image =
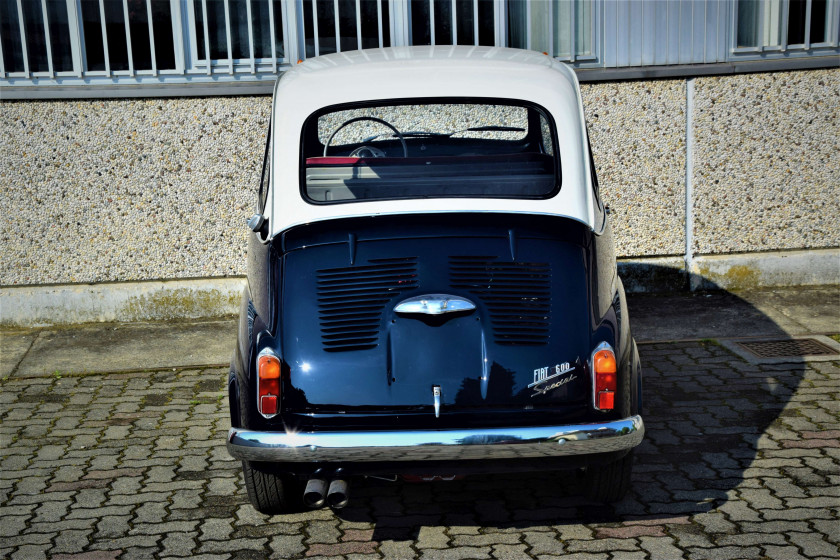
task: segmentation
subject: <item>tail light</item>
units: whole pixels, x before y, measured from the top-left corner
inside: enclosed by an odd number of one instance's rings
[[[264,350],[258,355],[257,374],[257,403],[259,412],[266,418],[270,418],[278,414],[280,391],[281,365],[278,357],[268,350]]]
[[[617,385],[617,367],[615,355],[611,346],[604,342],[599,345],[593,353],[591,362],[593,374],[593,401],[594,407],[599,410],[608,411],[613,410],[615,406],[615,396]]]

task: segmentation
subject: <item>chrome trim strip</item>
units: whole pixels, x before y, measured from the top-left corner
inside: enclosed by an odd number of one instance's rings
[[[611,452],[629,449],[641,443],[645,431],[642,418],[636,415],[624,419],[599,423],[552,426],[463,430],[442,430],[296,433],[282,432],[260,432],[231,427],[228,435],[227,448],[232,457],[243,460],[277,462],[352,461],[356,462],[495,459],[567,456]]]

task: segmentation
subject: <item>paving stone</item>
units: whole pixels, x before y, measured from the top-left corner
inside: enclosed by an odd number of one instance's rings
[[[378,543],[372,542],[343,542],[345,543],[325,544],[314,544],[309,547],[305,556],[341,556],[356,553],[362,554],[375,552]]]
[[[563,550],[563,544],[554,532],[530,531],[524,531],[524,540],[530,546],[530,555],[549,554],[560,554]]]
[[[127,537],[109,538],[101,540],[94,534],[94,541],[89,548],[96,550],[112,550],[127,549],[132,547],[147,548],[156,548],[156,544],[159,537],[143,535]]]
[[[748,505],[752,510],[775,509],[781,509],[789,505],[786,500],[785,504],[778,498],[772,495],[770,491],[766,489],[740,489],[739,493],[741,497]]]
[[[814,528],[825,536],[829,542],[836,544],[840,544],[840,524],[836,521],[816,520],[811,522]],[[787,530],[796,530],[796,529],[789,527]]]
[[[671,537],[657,537],[643,536],[638,538],[642,548],[650,554],[649,560],[668,560],[682,557],[683,551],[676,547],[674,541]]]
[[[131,535],[140,534],[157,535],[166,534],[172,532],[187,532],[195,530],[198,524],[198,520],[188,520],[184,521],[170,521],[159,523],[134,523],[129,533]]]
[[[47,558],[46,553],[37,545],[25,545],[18,548],[10,557],[11,560],[38,560]]]
[[[51,522],[29,523],[28,532],[35,533],[53,533],[74,530],[83,530],[92,529],[96,523],[95,519],[66,519],[59,522]]]
[[[786,534],[791,543],[799,547],[804,555],[808,557],[840,557],[840,548],[835,544],[830,543],[817,536],[812,533],[802,533],[790,532]]]
[[[751,521],[758,521],[761,519],[758,513],[749,507],[746,502],[739,500],[729,500],[718,507],[718,510],[726,514],[729,519],[734,522]]]
[[[806,497],[805,492],[800,488],[794,484],[789,479],[783,478],[767,478],[763,481],[766,486],[770,488],[775,495],[782,498],[799,497]]]
[[[69,507],[72,503],[72,500],[65,500],[61,501],[48,501],[44,503],[34,511],[33,522],[42,522],[47,523],[60,521],[67,513]]]
[[[804,519],[837,519],[828,509],[820,509],[794,508],[783,510],[766,510],[762,512],[763,517],[769,521],[776,520],[785,520],[796,521]]]
[[[52,556],[52,560],[116,560],[122,551],[113,550],[96,551],[80,553],[58,554]]]
[[[384,558],[391,559],[411,560],[417,558],[418,554],[412,547],[412,543],[407,541],[385,541],[381,543],[379,548]]]
[[[833,508],[838,506],[838,500],[833,497],[811,497],[807,498],[788,498],[784,500],[785,506],[789,508],[812,508],[816,509],[821,508]]]
[[[196,542],[197,532],[194,531],[190,532],[168,532],[161,542],[162,548],[161,557],[171,556],[184,557],[191,557],[193,551],[196,547]]]
[[[109,516],[128,516],[131,512],[134,506],[128,505],[123,506],[106,506],[98,508],[80,508],[71,510],[65,519],[67,520],[82,519],[93,519],[97,520]]]
[[[438,548],[439,549],[447,548],[449,545],[449,538],[445,533],[445,527],[427,527],[425,526],[420,528],[416,541],[416,547],[421,550]],[[459,535],[453,538],[460,538],[465,537],[465,535]]]
[[[574,540],[582,540],[591,539],[594,535],[593,530],[583,525],[563,525],[555,527],[559,533],[560,540],[564,542]]]
[[[51,556],[60,553],[77,553],[82,552],[85,547],[89,544],[91,535],[93,531],[92,528],[85,530],[59,530],[54,542],[53,548],[49,551]]]
[[[537,556],[538,560],[609,560],[610,555],[603,553],[575,553],[561,556],[553,555],[543,555]]]
[[[450,546],[482,546],[500,544],[517,544],[520,540],[520,531],[518,530],[514,533],[495,533],[480,535],[462,535],[454,536],[451,540]]]
[[[526,550],[527,546],[523,544],[518,544],[514,545],[510,544],[501,544],[493,546],[491,554],[492,558],[500,560],[517,560],[527,557]]]
[[[722,546],[731,545],[739,546],[762,545],[786,545],[785,537],[779,533],[740,533],[736,535],[725,535],[721,536],[716,539],[717,544]]]
[[[758,559],[762,557],[761,548],[753,547],[727,546],[725,547],[719,547],[708,549],[689,549],[689,558],[692,560],[735,560]]]
[[[284,559],[294,557],[304,552],[306,548],[303,543],[303,535],[276,535],[270,539],[269,546],[272,552],[271,557]]]
[[[120,560],[145,560],[149,558],[153,558],[157,555],[158,549],[156,546],[131,546],[126,548],[122,555],[120,556]]]
[[[428,549],[421,551],[420,560],[464,560],[468,559],[473,560],[481,560],[491,558],[490,554],[491,550],[490,547],[475,548],[473,547],[462,547],[442,550],[438,549]]]
[[[567,552],[609,552],[621,550],[628,551],[638,550],[639,546],[633,539],[627,539],[606,538],[594,540],[573,540],[565,543]]]
[[[28,514],[26,515],[4,515],[2,517],[3,521],[0,525],[0,537],[8,537],[17,535],[23,532],[27,526],[27,522],[32,516]]]
[[[222,541],[205,541],[200,544],[198,554],[207,553],[234,552],[244,550],[256,551],[262,553],[269,539],[263,538],[254,539],[244,538],[233,539]]]
[[[779,546],[769,545],[763,547],[764,553],[766,557],[772,560],[808,560],[808,557],[802,556],[797,548],[793,546]]]
[[[309,536],[307,539],[307,544],[320,543],[332,543],[337,542],[340,538],[341,534],[337,527],[337,520],[331,520],[329,521],[314,521],[308,524],[307,529]]]
[[[202,522],[200,530],[202,539],[211,540],[223,540],[228,539],[233,531],[231,520],[227,519],[213,518],[209,518]]]
[[[96,524],[97,530],[95,536],[97,539],[114,537],[119,537],[127,534],[130,528],[129,523],[131,516],[127,515],[110,515],[112,516],[102,517],[100,521]]]

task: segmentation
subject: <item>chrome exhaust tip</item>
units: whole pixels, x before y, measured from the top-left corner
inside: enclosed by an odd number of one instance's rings
[[[330,507],[337,509],[343,508],[348,504],[349,498],[349,485],[346,480],[340,479],[335,479],[330,483],[328,492],[327,493],[327,501]]]
[[[311,478],[306,484],[303,495],[303,504],[310,508],[321,508],[325,503],[325,496],[327,488],[327,484],[325,480],[317,478]]]

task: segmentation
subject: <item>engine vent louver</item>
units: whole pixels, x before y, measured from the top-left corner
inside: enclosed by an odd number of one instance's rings
[[[550,327],[550,307],[551,269],[549,263],[509,262],[501,261],[496,257],[450,257],[451,287],[467,290],[482,300],[489,311],[496,343],[502,345],[543,345],[548,343]]]
[[[326,351],[348,351],[375,348],[379,343],[381,317],[383,309],[398,293],[417,287],[417,257],[405,258],[375,259],[358,266],[325,269],[317,271],[317,281],[320,325],[323,345]]]

